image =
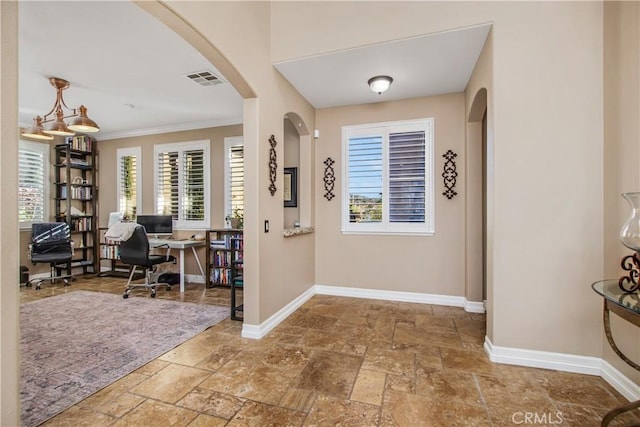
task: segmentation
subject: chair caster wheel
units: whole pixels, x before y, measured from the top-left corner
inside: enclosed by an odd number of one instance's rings
[[[130,294],[126,293],[121,296],[125,299],[126,299],[130,296],[128,295]]]
[[[151,298],[155,298],[156,297],[156,293],[152,293],[150,294]]]

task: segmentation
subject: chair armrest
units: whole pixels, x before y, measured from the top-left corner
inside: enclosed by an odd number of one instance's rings
[[[166,244],[161,244],[156,246],[152,246],[151,249],[162,248],[167,248],[167,249],[171,247],[169,245],[165,243]]]

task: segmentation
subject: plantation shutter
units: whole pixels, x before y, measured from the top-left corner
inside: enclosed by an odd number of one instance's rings
[[[417,222],[422,224],[425,220],[425,131],[416,131],[414,132],[389,133],[389,218],[390,222],[407,223]]]
[[[364,137],[353,137],[349,139],[348,152],[348,183],[349,205],[349,222],[353,223],[374,222],[382,222],[383,156],[383,136],[366,136]]]
[[[156,214],[163,215],[172,215],[174,219],[178,219],[179,207],[179,176],[178,151],[159,152],[156,159],[157,163],[157,174],[156,179],[157,187],[156,191],[157,199]]]
[[[244,146],[239,145],[230,147],[229,158],[228,179],[229,187],[227,204],[230,208],[230,212],[228,214],[232,215],[236,212],[242,216],[243,212],[244,198],[244,170],[243,147]]]
[[[137,156],[131,155],[120,156],[119,180],[120,186],[120,213],[127,218],[135,218],[137,211],[137,184],[138,180],[137,173]]]
[[[45,222],[45,217],[45,155],[42,151],[23,148],[19,148],[18,196],[19,222]]]
[[[182,157],[183,193],[179,200],[179,206],[181,214],[180,219],[188,221],[200,221],[205,219],[205,193],[204,160],[204,150],[199,149],[184,151]]]

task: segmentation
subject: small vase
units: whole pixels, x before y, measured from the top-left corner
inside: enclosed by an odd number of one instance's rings
[[[633,192],[631,193],[623,193],[622,197],[628,201],[631,207],[631,214],[623,225],[623,226],[620,232],[620,238],[623,244],[630,249],[639,252],[640,250],[640,192]]]

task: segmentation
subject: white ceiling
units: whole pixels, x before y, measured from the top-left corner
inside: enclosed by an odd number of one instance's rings
[[[20,1],[19,6],[19,117],[21,126],[29,126],[36,115],[43,115],[50,110],[55,99],[55,91],[47,79],[54,76],[68,80],[72,86],[63,92],[66,103],[71,108],[87,105],[89,115],[102,129],[96,138],[105,139],[242,123],[242,99],[229,83],[203,87],[185,77],[190,73],[207,70],[225,79],[207,60],[181,38],[130,1]],[[273,64],[315,108],[376,102],[464,91],[490,29],[490,24],[368,46]],[[378,73],[394,77],[392,87],[382,95],[375,94],[367,86],[367,80]]]

